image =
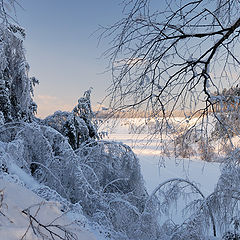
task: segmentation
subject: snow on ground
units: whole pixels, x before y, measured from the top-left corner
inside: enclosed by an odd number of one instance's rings
[[[160,162],[158,157],[154,156],[146,155],[142,154],[138,154],[140,161],[142,173],[145,180],[146,186],[150,193],[151,193],[154,188],[159,184],[170,178],[181,178],[188,179],[198,184],[201,190],[206,196],[212,192],[218,179],[220,174],[219,169],[219,163],[206,163],[196,160],[197,161],[185,160],[176,160],[173,158],[168,158],[164,159],[164,163]]]
[[[58,236],[63,236],[67,231],[82,240],[96,240],[93,234],[87,231],[82,227],[71,219],[61,211],[58,203],[54,202],[48,202],[39,197],[31,191],[20,185],[0,179],[0,192],[1,196],[0,201],[0,239],[5,240],[29,239],[34,240],[42,239],[41,234],[44,234],[48,236],[52,233],[54,237]],[[47,229],[43,227],[47,225]],[[73,237],[68,239],[74,239]]]
[[[186,178],[198,184],[202,192],[206,195],[210,194],[213,190],[215,185],[216,184],[220,174],[219,167],[219,163],[203,162],[205,161],[197,160],[179,159],[164,157],[161,156],[161,150],[155,148],[159,145],[159,139],[152,139],[149,144],[149,135],[145,134],[129,134],[131,130],[128,119],[121,119],[119,123],[113,128],[109,128],[109,132],[108,139],[117,141],[122,142],[130,146],[137,155],[140,161],[142,174],[146,184],[147,188],[150,194],[156,186],[162,182],[170,178],[174,178],[178,177],[182,178]],[[135,123],[139,125],[144,123],[144,119],[134,119]],[[111,121],[108,126],[112,127],[113,123]]]

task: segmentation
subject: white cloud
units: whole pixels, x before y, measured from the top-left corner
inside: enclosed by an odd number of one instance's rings
[[[143,58],[133,58],[131,59],[122,59],[114,62],[114,66],[117,67],[124,65],[129,65],[129,66],[141,64],[145,63],[148,61],[141,59]]]

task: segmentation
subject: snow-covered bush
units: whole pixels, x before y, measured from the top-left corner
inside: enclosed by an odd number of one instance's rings
[[[175,157],[189,158],[194,157],[198,157],[203,160],[206,161],[212,161],[217,159],[216,153],[215,150],[215,146],[217,145],[214,139],[206,134],[206,132],[203,132],[199,126],[195,125],[191,126],[190,124],[190,126],[186,126],[179,129],[176,132],[173,136],[174,147],[174,151]]]
[[[200,139],[198,142],[198,150],[197,150],[199,154],[201,159],[205,161],[209,161],[208,162],[213,160],[215,156],[214,149],[212,141],[211,141],[208,139]]]
[[[148,236],[148,239],[152,239],[157,233],[158,225],[154,216],[154,210],[150,211],[150,216],[152,213],[152,217],[143,214],[144,208],[148,195],[144,185],[138,160],[130,148],[123,144],[115,142],[99,141],[95,141],[82,146],[76,152],[79,157],[83,160],[82,165],[82,169],[88,173],[84,176],[91,176],[93,181],[95,181],[105,199],[105,205],[107,209],[102,214],[107,214],[108,221],[110,220],[115,230],[126,232],[129,237],[140,239],[145,239],[144,236]],[[94,208],[90,208],[91,214],[96,215],[92,212]],[[89,208],[89,203],[86,207]]]
[[[228,231],[232,232],[239,233],[240,209],[239,200],[240,192],[240,188],[239,184],[240,180],[240,149],[236,149],[230,153],[226,158],[222,167],[221,175],[218,181],[217,185],[213,194],[214,198],[214,202],[213,207],[217,221],[218,221],[221,231],[222,232],[228,232]]]
[[[159,203],[157,208],[155,210],[161,219],[164,215],[166,219],[165,223],[160,226],[161,237],[159,239],[179,240],[188,239],[209,239],[210,236],[223,239],[238,239],[240,234],[239,228],[240,224],[240,189],[239,185],[240,179],[240,152],[237,148],[225,158],[222,164],[220,177],[213,192],[206,196],[202,193],[200,187],[194,183],[186,179],[175,178],[166,181],[162,183],[155,189],[146,202],[145,208],[144,212],[148,210],[148,203],[153,197],[157,197]],[[175,223],[172,217],[178,210],[182,212],[182,221]],[[181,216],[179,212],[176,215]]]
[[[44,119],[43,124],[51,126],[63,135],[67,137],[69,142],[73,149],[77,149],[83,142],[89,141],[92,139],[98,139],[99,137],[97,131],[97,126],[93,120],[94,114],[91,107],[90,96],[90,89],[84,93],[84,96],[78,99],[78,104],[74,108],[72,112],[64,112],[58,111]]]
[[[176,157],[190,158],[192,156],[196,154],[196,149],[194,146],[199,140],[198,131],[197,133],[196,128],[192,128],[184,127],[185,128],[178,129],[178,130],[174,137],[174,153]]]
[[[81,145],[75,152],[68,142],[68,139],[56,130],[48,126],[21,122],[23,123],[9,123],[2,126],[0,133],[1,158],[2,172],[11,173],[11,165],[15,164],[38,181],[54,190],[69,202],[74,204],[79,203],[86,216],[110,229],[112,231],[122,233],[119,239],[123,239],[124,234],[126,239],[146,239],[142,236],[148,236],[148,239],[154,239],[158,231],[158,225],[152,209],[148,214],[143,214],[144,208],[148,195],[145,188],[141,174],[138,160],[129,147],[120,143],[100,141],[94,140]]]
[[[211,134],[213,139],[220,139],[227,138],[231,138],[234,136],[239,135],[240,131],[240,116],[238,110],[237,112],[233,111],[235,112],[226,112],[218,113],[218,120],[216,120],[213,132]]]

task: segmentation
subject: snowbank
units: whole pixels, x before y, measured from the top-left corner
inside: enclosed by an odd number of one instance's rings
[[[50,237],[50,234],[55,234],[56,239],[61,239],[56,235],[63,236],[68,233],[70,237],[69,239],[96,240],[93,234],[85,230],[83,226],[72,220],[60,210],[59,204],[55,202],[48,202],[39,197],[31,191],[19,185],[0,179],[0,191],[1,196],[0,201],[0,233],[1,239],[8,240],[16,240],[23,239],[24,235],[26,239],[37,240],[42,239],[43,234]]]

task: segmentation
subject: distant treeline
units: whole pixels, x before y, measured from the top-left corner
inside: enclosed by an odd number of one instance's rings
[[[104,110],[102,111],[96,111],[95,114],[97,118],[104,118],[102,119],[109,118],[148,118],[163,117],[163,113],[162,112],[156,113],[148,111],[148,112],[141,110],[128,110],[122,111]],[[168,116],[175,117],[191,117],[192,115],[190,111],[189,112],[178,110],[177,110],[171,113],[165,113],[165,117],[170,117]],[[197,117],[201,115],[202,113],[200,110],[198,113],[194,114],[194,117]]]

